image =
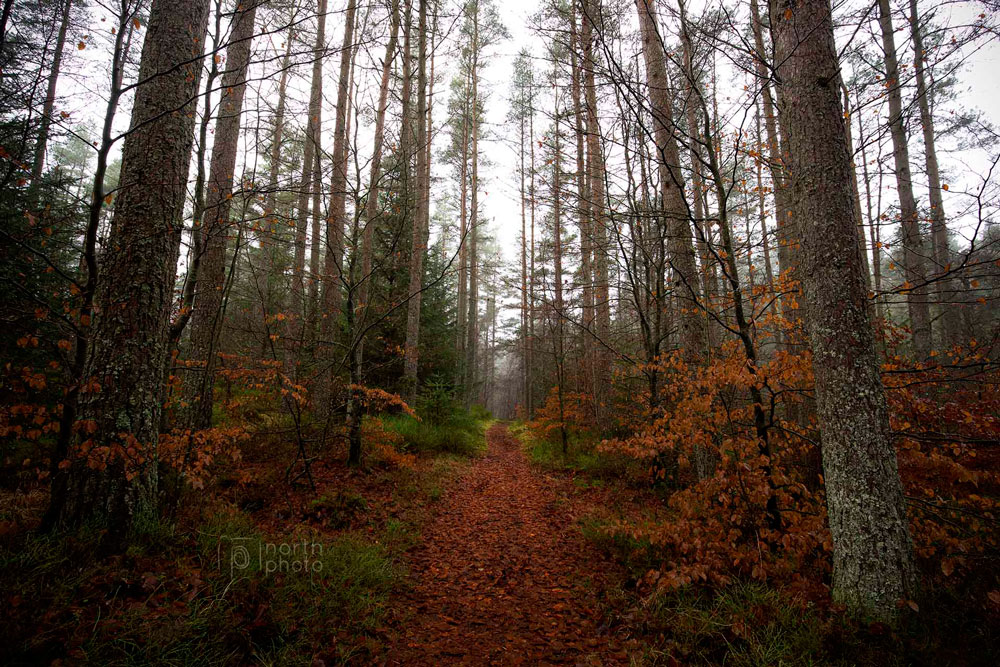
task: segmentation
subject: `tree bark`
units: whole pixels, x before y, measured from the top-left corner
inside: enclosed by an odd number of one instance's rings
[[[279,223],[275,216],[277,206],[278,182],[284,136],[284,132],[288,77],[290,72],[292,46],[295,38],[294,29],[289,28],[285,53],[282,59],[277,101],[274,115],[269,158],[268,186],[261,226],[261,244],[265,259],[265,277],[261,310],[263,317],[263,329],[265,333],[264,348],[268,346],[267,335],[271,330],[271,318],[275,309],[280,310],[280,304],[273,304],[277,275],[275,259],[274,236]]]
[[[416,122],[416,203],[412,226],[412,242],[409,271],[409,300],[407,304],[407,315],[405,349],[404,383],[407,399],[411,403],[416,400],[418,371],[421,297],[424,260],[427,252],[425,227],[429,224],[429,185],[427,177],[427,99],[426,95],[427,81],[427,0],[419,0],[418,35],[418,69]]]
[[[705,343],[704,320],[698,306],[702,298],[689,218],[689,208],[684,196],[684,183],[677,140],[671,130],[673,123],[673,109],[669,93],[664,46],[658,30],[655,0],[635,0],[639,21],[653,121],[653,135],[657,150],[657,162],[671,267],[676,275],[674,310],[680,332],[679,339],[683,356],[690,363],[697,363],[705,359]],[[690,52],[690,41],[685,30],[682,35],[686,52]],[[693,71],[687,74],[694,86]],[[682,13],[685,7],[680,3]]]
[[[528,288],[528,248],[526,172],[526,157],[525,152],[527,107],[531,81],[522,79],[518,80],[517,99],[517,111],[519,123],[519,185],[521,209],[521,315],[522,371],[522,402],[525,418],[530,418],[532,411],[531,383],[532,369],[531,348],[528,330],[529,307]],[[519,58],[518,64],[528,69],[517,74],[526,78],[531,70],[531,60]]]
[[[296,353],[307,338],[311,337],[316,296],[315,288],[318,259],[319,211],[316,204],[319,198],[318,185],[319,180],[317,156],[321,149],[322,77],[322,63],[326,48],[325,31],[327,0],[317,0],[317,29],[313,53],[313,66],[308,109],[308,116],[303,151],[303,158],[296,209],[297,213],[294,246],[293,273],[290,294],[290,316],[287,321],[286,374],[292,375]],[[313,239],[307,302],[306,265],[305,261],[307,240],[309,236],[310,193],[315,194],[313,201]]]
[[[474,400],[477,377],[477,355],[479,339],[478,274],[479,270],[477,253],[478,225],[478,171],[479,157],[478,150],[479,128],[478,84],[479,48],[479,6],[477,2],[473,16],[473,31],[471,73],[471,120],[471,184],[469,234],[469,276],[466,357],[466,403],[470,404]]]
[[[600,11],[600,0],[579,0],[583,5],[583,16],[581,32],[581,44],[583,52],[582,66],[584,78],[589,186],[590,222],[592,237],[592,252],[594,276],[594,305],[596,313],[596,334],[607,345],[610,326],[606,217],[605,208],[604,161],[601,146],[601,137],[598,116],[595,74],[596,64],[594,53],[594,34]],[[604,350],[599,350],[596,354],[595,388],[601,388],[609,378],[609,360]]]
[[[758,0],[750,0],[752,28],[756,53],[755,62],[762,93],[762,104],[767,147],[767,161],[771,178],[774,203],[779,275],[796,280],[797,247],[798,237],[787,191],[784,152],[778,132],[774,96],[772,92],[771,71],[768,64]],[[779,306],[783,317],[791,321],[799,317],[801,313],[798,308],[792,308],[787,299],[780,299]]]
[[[47,89],[40,120],[38,136],[35,147],[32,169],[32,183],[36,185],[42,174],[49,135],[49,129],[53,112],[62,57],[68,30],[73,0],[63,0],[63,8],[60,25],[47,84]]]
[[[936,151],[934,120],[930,105],[930,91],[927,86],[924,65],[924,48],[917,0],[910,0],[910,26],[914,55],[914,70],[916,82],[916,92],[923,135],[926,174],[928,178],[928,192],[930,207],[932,255],[936,271],[946,273],[950,270],[951,258],[939,166]],[[955,276],[947,276],[942,282],[943,287],[937,300],[942,312],[943,329],[940,336],[945,347],[951,347],[960,343],[962,339],[961,316],[950,300],[962,290]]]
[[[867,244],[865,238],[859,185],[857,177],[857,170],[854,160],[855,152],[852,133],[850,95],[846,85],[842,85],[845,133],[849,152],[852,159],[851,181],[856,210],[856,218],[858,222],[857,233],[859,246],[861,250],[862,270],[866,288],[870,293],[872,288],[870,270],[866,248]]]
[[[330,205],[327,217],[326,249],[323,276],[323,312],[319,318],[322,342],[321,347],[329,350],[337,334],[339,327],[341,301],[343,242],[346,217],[347,175],[347,142],[346,129],[348,106],[348,94],[350,82],[350,65],[354,42],[355,17],[357,4],[356,0],[348,0],[339,74],[332,160],[333,174],[331,182]],[[332,386],[333,378],[326,378],[327,390]]]
[[[347,121],[356,10],[357,0],[348,0],[345,18],[345,28],[340,57],[338,92],[335,120],[330,201],[327,219],[323,273],[322,312],[319,316],[320,326],[320,339],[317,348],[317,356],[328,363],[329,368],[319,379],[318,395],[321,414],[327,414],[332,407],[333,390],[335,382],[335,367],[332,361],[333,346],[339,336],[342,298],[344,235],[346,221],[347,175],[348,164],[347,145]],[[361,448],[349,448],[348,461],[350,465],[361,465]]]
[[[362,273],[360,281],[358,304],[361,313],[360,324],[364,328],[370,300],[374,247],[374,233],[380,219],[379,198],[380,194],[382,154],[384,147],[385,122],[393,62],[397,44],[400,18],[399,13],[399,0],[392,0],[390,32],[383,61],[379,98],[376,113],[370,176],[364,216],[365,224],[362,239]],[[363,338],[357,342],[357,352],[360,364],[364,342]]]
[[[571,61],[571,93],[573,102],[576,146],[576,176],[578,225],[580,236],[582,300],[582,322],[584,330],[581,341],[585,382],[591,394],[596,396],[597,392],[595,372],[594,344],[590,334],[595,324],[594,299],[593,288],[592,239],[593,235],[590,217],[590,206],[589,177],[585,152],[585,136],[581,87],[582,70],[577,51],[581,46],[577,3],[574,1],[570,27],[571,39],[570,57]]]
[[[759,221],[761,231],[765,270],[765,275],[769,289],[772,293],[774,289],[774,280],[767,223],[767,213],[765,188],[763,184],[763,161],[759,155],[755,160]],[[763,139],[761,128],[759,107],[755,107],[756,144],[763,147]]]
[[[554,274],[553,288],[554,296],[554,339],[553,344],[557,369],[556,388],[559,413],[561,447],[564,458],[568,453],[568,442],[565,418],[565,375],[564,328],[563,323],[565,315],[563,302],[562,229],[561,153],[559,124],[560,116],[558,107],[559,97],[558,92],[555,96],[555,105],[553,123],[553,170],[552,174],[553,220],[553,252]],[[553,75],[553,83],[557,85],[558,68]],[[556,69],[559,61],[554,59]]]
[[[902,489],[890,434],[886,400],[880,378],[857,238],[857,221],[851,182],[851,163],[839,94],[840,75],[829,0],[771,0],[770,13],[778,75],[782,89],[779,117],[787,143],[796,221],[802,232],[802,273],[814,365],[818,418],[822,427],[822,452],[829,521],[834,547],[833,598],[858,613],[890,622],[898,613],[898,601],[914,597],[917,578]]]
[[[903,271],[906,282],[904,289],[912,334],[913,351],[918,360],[923,361],[929,357],[932,346],[932,329],[927,291],[924,242],[919,226],[918,212],[913,190],[907,139],[903,115],[902,92],[889,0],[878,0],[879,18],[886,71],[887,94],[889,105],[889,125],[892,142],[896,184],[899,198],[901,232],[904,250]]]
[[[457,378],[459,384],[465,384],[465,361],[468,296],[468,246],[466,242],[469,233],[468,224],[468,175],[470,120],[469,92],[471,72],[466,72],[466,79],[463,91],[463,116],[462,120],[463,134],[460,174],[460,207],[459,256],[456,326],[457,330],[456,351],[459,360]]]
[[[191,321],[191,340],[184,380],[182,427],[201,430],[211,426],[215,372],[222,319],[223,294],[226,278],[226,249],[229,233],[234,174],[239,140],[241,115],[257,5],[251,3],[234,15],[226,59],[226,67],[221,80],[222,93],[217,120],[207,188],[207,202],[201,234],[202,254],[198,284]]]
[[[195,113],[191,107],[197,97],[209,5],[209,0],[152,0],[141,60],[130,131],[124,140],[121,182],[109,239],[103,258],[90,346],[82,377],[77,444],[70,453],[66,492],[52,496],[54,525],[80,526],[92,518],[107,525],[109,543],[119,543],[134,529],[140,529],[155,519],[158,480],[156,459],[161,406],[161,383],[176,268],[171,262],[179,247],[189,165],[194,133]]]

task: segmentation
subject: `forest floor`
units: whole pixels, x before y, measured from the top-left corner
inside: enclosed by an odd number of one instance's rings
[[[420,541],[408,554],[411,583],[391,610],[399,634],[388,648],[385,664],[627,664],[629,650],[606,626],[604,592],[620,568],[581,534],[571,498],[559,489],[565,482],[531,466],[506,424],[496,423],[487,431],[487,454],[471,464],[447,492],[434,515],[422,529]]]
[[[956,604],[929,608],[924,624],[892,633],[882,624],[853,623],[822,600],[806,598],[768,582],[735,580],[727,587],[690,586],[657,592],[646,575],[664,564],[664,551],[614,527],[662,518],[668,489],[650,487],[648,472],[596,450],[594,442],[573,437],[567,451],[521,424],[490,423],[484,415],[459,428],[402,420],[373,421],[369,461],[363,469],[345,465],[343,447],[324,449],[311,466],[315,487],[288,483],[285,472],[293,450],[279,435],[247,442],[239,465],[222,465],[204,489],[188,492],[177,516],[137,533],[124,553],[99,555],[100,527],[69,534],[43,534],[35,530],[48,494],[30,467],[10,487],[0,486],[0,606],[4,611],[5,642],[0,643],[0,664],[381,665],[732,665],[996,665],[996,632],[989,623]],[[407,436],[407,457],[389,460],[377,439],[389,440],[390,427]],[[279,560],[282,548],[308,544],[311,572],[293,569],[306,552]]]

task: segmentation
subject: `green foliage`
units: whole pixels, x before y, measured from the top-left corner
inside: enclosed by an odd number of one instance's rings
[[[477,456],[484,450],[483,422],[473,418],[469,413],[460,412],[453,415],[444,424],[434,425],[425,420],[421,421],[408,416],[399,415],[384,418],[386,427],[400,434],[404,440],[404,446],[408,451],[425,454],[455,454],[465,456]]]
[[[422,418],[431,424],[437,426],[444,424],[461,410],[453,386],[438,375],[426,382],[424,389],[419,398],[417,409]]]
[[[601,479],[622,479],[627,477],[630,462],[619,456],[596,451],[596,441],[585,434],[574,435],[570,438],[568,454],[563,455],[561,443],[556,439],[550,439],[539,436],[523,422],[517,422],[510,427],[510,431],[522,444],[523,449],[533,463],[547,469],[555,469],[568,470]]]
[[[404,449],[410,452],[426,454],[454,454],[464,456],[478,456],[485,448],[484,432],[486,423],[493,418],[488,411],[477,405],[466,411],[456,398],[454,387],[437,377],[429,382],[418,401],[418,419],[404,415],[387,416],[382,418],[386,428],[402,436]]]
[[[493,420],[493,415],[485,406],[477,404],[473,404],[469,410],[469,414],[474,421],[487,422]]]

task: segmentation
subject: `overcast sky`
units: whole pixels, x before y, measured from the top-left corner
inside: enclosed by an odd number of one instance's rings
[[[517,180],[516,127],[507,127],[508,99],[514,57],[523,48],[537,56],[543,56],[546,43],[529,29],[529,15],[537,10],[538,4],[535,0],[499,0],[497,4],[502,19],[511,37],[494,48],[480,86],[489,93],[486,117],[491,132],[479,146],[486,158],[480,173],[484,183],[480,195],[489,223],[506,257],[511,260],[519,255],[520,205]],[[64,106],[71,115],[66,123],[72,126],[82,120],[95,123],[103,108],[101,99],[106,90],[108,49],[113,17],[96,4],[90,7],[91,25],[82,26],[69,45],[71,62],[76,61],[59,83]],[[1000,126],[1000,46],[995,39],[973,54],[961,75],[964,106],[981,108],[993,123]],[[275,70],[274,57],[283,49],[282,33],[255,40],[254,51],[262,55],[258,77],[250,83],[245,118],[257,123],[258,110],[265,118],[275,97],[276,77],[266,74]],[[976,187],[989,162],[985,151],[942,155],[943,165],[955,178],[948,195],[955,203],[948,213],[963,206],[957,198],[965,190]],[[385,48],[383,43],[365,44],[359,59],[359,100],[372,100],[377,91],[377,65]],[[339,58],[335,53],[324,62],[324,149],[330,151]],[[306,64],[298,66],[290,86],[289,117],[296,123],[303,123],[310,67]],[[448,85],[455,68],[443,50],[437,61],[438,80],[435,98],[435,127],[444,121]],[[343,1],[331,0],[326,42],[335,50],[342,41]],[[725,94],[727,85],[736,92],[751,81],[736,79],[723,54],[719,59],[720,90]],[[966,4],[952,10],[951,23],[964,23],[981,11],[978,5]],[[370,152],[371,127],[362,127],[359,133],[359,156],[363,165]],[[437,184],[454,177],[443,164],[434,165]],[[897,49],[909,45],[904,25],[897,21]],[[116,118],[119,130],[127,129],[129,112],[127,102]],[[536,118],[536,134],[540,135],[548,122],[541,111]],[[917,171],[922,157],[919,147],[910,154]],[[698,15],[704,3],[694,0],[688,11]],[[244,146],[252,146],[254,137],[244,134]],[[444,145],[445,136],[438,135],[437,149]],[[437,186],[432,197],[443,191]],[[72,48],[83,43],[86,49]],[[544,95],[539,104],[547,104]],[[739,11],[745,13],[745,2]],[[727,97],[719,101],[725,106]]]

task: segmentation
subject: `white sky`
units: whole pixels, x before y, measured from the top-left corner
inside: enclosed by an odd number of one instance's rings
[[[495,48],[482,78],[481,87],[491,92],[486,117],[495,138],[484,137],[479,147],[493,165],[481,167],[482,189],[480,197],[489,223],[507,260],[520,256],[520,204],[517,181],[517,157],[513,147],[517,137],[517,128],[505,128],[513,60],[522,47],[541,56],[545,42],[528,28],[528,16],[537,10],[538,3],[531,0],[496,0],[501,17],[512,37]],[[91,6],[92,21],[69,40],[68,49],[71,55],[60,85],[63,107],[72,114],[67,124],[72,126],[84,119],[96,119],[103,108],[102,91],[106,89],[108,48],[113,17],[98,5]],[[1000,45],[995,39],[973,54],[960,79],[967,89],[962,99],[963,105],[982,109],[993,123],[1000,126]],[[943,166],[954,177],[945,204],[949,212],[963,208],[962,192],[976,188],[988,162],[986,153],[942,154]],[[384,50],[383,43],[367,44],[358,60],[361,100],[372,100],[377,92],[378,74],[374,69]],[[335,53],[324,62],[324,150],[330,151],[339,56]],[[310,66],[300,65],[290,86],[289,117],[295,123],[305,124],[304,106]],[[277,84],[274,80],[251,81],[244,117],[256,121],[256,104],[266,116]],[[437,61],[438,80],[435,96],[435,128],[443,123],[449,82],[453,74],[444,54]],[[329,0],[331,13],[327,23],[327,43],[334,50],[341,44],[344,0]],[[950,8],[952,24],[962,23],[982,11],[979,4],[968,3]],[[273,36],[255,42],[255,52],[271,51],[270,56],[281,50],[283,37]],[[897,45],[904,63],[908,58],[908,32],[897,16]],[[371,127],[363,127],[358,135],[363,169],[370,152]],[[739,91],[747,81],[733,79],[724,57],[719,58],[720,77]],[[917,143],[910,151],[915,173],[921,171],[922,151]],[[127,128],[129,111],[127,103],[117,115],[118,130]],[[436,164],[433,171],[439,182],[452,176],[444,165]],[[541,134],[548,122],[540,111],[535,122],[536,136]],[[696,17],[706,2],[694,0],[688,11]],[[660,0],[661,17],[672,3]],[[745,16],[747,3],[742,0],[735,6]],[[85,51],[72,48],[79,41],[87,42]],[[446,7],[454,8],[455,0],[441,0]],[[442,133],[437,140],[438,149],[446,142]],[[538,105],[547,106],[544,94]],[[922,0],[921,6],[930,6],[929,0]],[[609,159],[609,168],[614,169],[614,161]],[[275,63],[265,65],[272,72]],[[707,0],[714,7],[717,0]]]

